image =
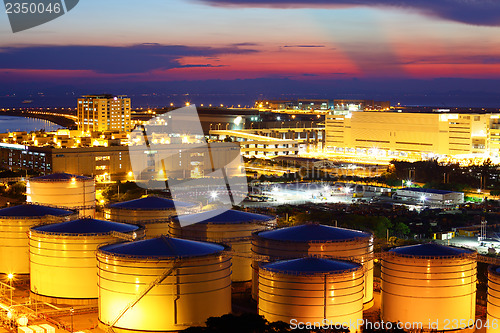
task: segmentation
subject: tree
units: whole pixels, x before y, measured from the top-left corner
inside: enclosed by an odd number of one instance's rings
[[[402,238],[410,233],[410,229],[409,228],[405,223],[401,222],[400,222],[396,224],[394,228],[394,232],[397,236]]]

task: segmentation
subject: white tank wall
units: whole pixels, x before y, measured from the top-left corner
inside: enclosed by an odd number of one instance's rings
[[[28,233],[30,227],[42,224],[46,224],[57,223],[69,220],[70,216],[61,217],[47,216],[46,217],[30,218],[0,218],[0,272],[7,274],[29,274],[29,256]],[[76,218],[76,215],[72,215],[71,218]]]
[[[232,281],[238,282],[251,281],[252,277],[251,240],[251,236],[253,232],[267,229],[269,225],[262,223],[202,223],[194,224],[181,228],[179,224],[172,222],[170,226],[170,233],[172,237],[182,238],[196,240],[218,242],[230,245],[232,249],[236,254],[232,259]],[[271,220],[265,223],[273,224],[276,220]]]
[[[421,322],[425,327],[429,327],[429,323],[438,322],[437,330],[452,329],[453,320],[464,321],[470,324],[475,320],[477,266],[474,254],[467,258],[456,257],[449,259],[422,259],[411,257],[403,257],[391,254],[387,252],[382,261],[381,276],[381,316],[384,321],[398,322]],[[448,320],[449,326],[445,327]]]
[[[75,180],[52,180],[54,181],[32,179],[27,182],[27,197],[26,201],[38,204],[73,209],[79,209],[80,217],[90,216],[95,217],[95,183],[93,179],[86,179],[84,180],[76,178]]]
[[[154,238],[163,235],[169,235],[169,217],[177,214],[175,209],[167,210],[141,210],[113,208],[106,209],[105,218],[109,220],[127,223],[139,224],[145,227],[146,237],[149,238]]]
[[[108,235],[98,236],[67,236],[48,234],[31,230],[29,234],[30,262],[30,289],[32,293],[42,296],[57,298],[82,299],[98,298],[97,282],[96,253],[98,247],[106,243],[113,243],[121,240]]]
[[[231,261],[229,257],[219,254],[200,257],[182,259],[180,267],[175,269],[169,276],[147,294],[133,307],[124,314],[114,327],[121,329],[153,331],[172,331],[181,330],[191,326],[203,326],[208,318],[214,316],[220,316],[231,312]],[[119,257],[98,252],[97,256],[99,276],[99,319],[102,324],[107,325],[111,324],[128,304],[136,299],[139,294],[148,287],[150,283],[172,266],[174,262],[170,260],[155,259],[149,260]]]
[[[489,267],[488,276],[488,284],[487,307],[487,320],[489,325],[486,329],[486,333],[500,333],[500,275],[497,273],[492,271],[493,268],[497,268],[497,266]]]
[[[363,318],[364,277],[362,268],[352,272],[337,274],[292,275],[269,271],[264,268],[259,270],[259,314],[269,321],[282,321],[289,324],[293,318],[298,322],[323,323],[323,319],[327,320],[329,325],[347,323],[351,332],[361,332],[361,327],[357,325]]]
[[[355,260],[363,265],[365,271],[364,274],[365,283],[364,290],[364,298],[363,302],[367,304],[367,307],[371,306],[373,299],[373,238],[371,237],[354,239],[350,241],[334,242],[289,242],[266,239],[255,234],[252,240],[252,254],[268,256],[272,258],[297,258],[307,256],[316,256],[333,257],[350,260]],[[252,284],[252,298],[258,300],[258,264],[255,259],[252,264],[253,271]]]

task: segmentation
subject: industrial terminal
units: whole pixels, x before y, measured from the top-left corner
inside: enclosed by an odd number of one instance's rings
[[[500,333],[500,0],[105,0],[4,0],[0,23],[0,333]]]
[[[498,151],[494,131],[498,114],[435,110],[419,112],[371,100],[339,100],[257,101],[254,108],[194,108],[143,110],[133,109],[127,96],[87,95],[77,100],[76,116],[69,112],[60,116],[75,120],[75,128],[50,132],[11,132],[0,136],[0,153],[3,170],[0,221],[0,307],[1,331],[26,333],[95,332],[189,332],[230,316],[237,318],[251,314],[288,333],[297,329],[362,332],[385,322],[385,330],[397,329],[407,332],[500,332],[500,230],[496,162]],[[459,121],[463,137],[458,150],[453,131]],[[387,127],[388,139],[373,132],[381,121]],[[411,128],[401,128],[398,119],[406,115],[412,119]],[[197,110],[197,122],[176,118]],[[431,145],[424,142],[428,135],[439,135],[438,143]],[[245,179],[243,190],[236,185]],[[190,130],[180,128],[188,122]]]

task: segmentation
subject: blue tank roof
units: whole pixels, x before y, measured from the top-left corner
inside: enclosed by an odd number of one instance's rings
[[[94,219],[84,218],[86,219],[79,219],[61,223],[45,225],[32,228],[34,230],[42,232],[58,234],[106,234],[112,231],[115,231],[125,233],[137,230],[139,227],[135,225],[107,221]]]
[[[141,258],[172,258],[193,257],[209,255],[218,253],[224,250],[224,246],[218,244],[188,240],[163,236],[151,239],[150,239],[126,243],[120,243],[108,245],[100,248],[101,251],[114,255],[125,256],[129,256]]]
[[[45,181],[64,180],[71,180],[74,178],[78,180],[91,180],[92,178],[87,177],[83,176],[66,173],[53,173],[55,174],[50,174],[42,176],[32,178],[29,180],[38,180],[42,181],[47,180]]]
[[[260,267],[269,271],[285,273],[298,273],[296,272],[305,273],[337,273],[356,270],[362,267],[360,264],[353,262],[320,258],[312,257],[307,257],[298,259],[279,261],[263,265]]]
[[[155,196],[150,196],[141,198],[124,202],[115,203],[108,207],[120,209],[141,210],[158,210],[175,209],[175,207],[191,207],[195,205],[192,203],[177,201],[172,200]]]
[[[184,223],[192,221],[195,223],[198,221],[203,221],[201,223],[223,224],[228,223],[246,223],[254,221],[259,221],[263,222],[273,220],[274,217],[265,215],[245,212],[236,210],[216,209],[195,214],[183,215],[182,219]],[[172,219],[178,220],[177,216]]]
[[[0,210],[0,217],[41,217],[50,215],[53,216],[63,216],[75,214],[75,212],[70,211],[56,208],[39,205],[31,204],[26,204],[5,208]]]
[[[434,243],[427,243],[423,244],[413,245],[400,247],[389,250],[389,252],[400,255],[409,256],[432,256],[436,257],[443,256],[441,257],[457,256],[461,256],[459,255],[474,253],[474,251],[468,249],[452,247],[438,244]]]
[[[488,267],[488,271],[494,274],[495,275],[500,275],[500,266],[496,265],[489,265]]]
[[[370,233],[363,232],[355,230],[340,228],[318,224],[311,223],[307,224],[284,228],[267,231],[258,232],[258,236],[267,239],[283,241],[303,242],[314,241],[342,241],[360,238],[368,238],[372,236]]]

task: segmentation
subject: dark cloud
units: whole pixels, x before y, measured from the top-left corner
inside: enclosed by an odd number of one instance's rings
[[[460,65],[467,64],[476,64],[493,65],[500,64],[500,56],[492,55],[473,55],[467,56],[455,55],[451,56],[442,56],[424,57],[417,59],[404,62],[400,63],[404,65],[415,64],[422,64],[443,65],[456,64]]]
[[[238,47],[241,46],[257,46],[260,44],[249,42],[241,42],[243,43],[237,43],[231,45]]]
[[[185,64],[187,65],[177,66],[180,68],[212,68],[227,67],[227,65],[220,65],[202,64]]]
[[[391,7],[395,8],[416,10],[426,15],[439,17],[443,19],[450,20],[475,25],[496,26],[500,25],[500,0],[199,0],[212,5],[223,6],[275,7],[281,8],[302,7],[349,7],[354,6],[377,7]]]
[[[163,45],[152,43],[120,47],[102,46],[37,46],[15,47],[0,47],[0,69],[26,69],[59,70],[91,70],[99,73],[114,74],[127,74],[144,73],[159,69],[167,69],[187,67],[209,67],[209,65],[181,65],[179,60],[185,57],[212,57],[227,54],[244,54],[258,51],[250,49],[244,49],[237,46],[232,46],[219,48],[205,47],[196,47],[181,45]]]
[[[282,47],[289,48],[322,48],[326,46],[324,45],[285,45]]]

